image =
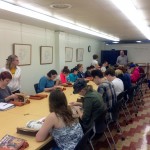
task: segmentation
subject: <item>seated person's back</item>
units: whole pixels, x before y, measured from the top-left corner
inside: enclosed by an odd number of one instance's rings
[[[125,91],[124,90],[124,86],[122,80],[118,78],[116,78],[114,69],[108,68],[105,73],[106,77],[108,80],[109,81],[113,83],[117,97],[121,92]]]
[[[60,150],[73,150],[76,146],[80,140],[82,138],[83,134],[82,128],[78,121],[78,119],[73,117],[73,114],[70,108],[67,103],[67,100],[65,95],[62,91],[58,90],[53,90],[55,91],[52,91],[49,97],[49,103],[50,103],[49,107],[50,113],[45,120],[41,128],[37,134],[36,136],[36,140],[39,141],[43,141],[51,134]]]
[[[78,78],[77,73],[78,75],[78,71],[77,67],[73,67],[75,68],[71,69],[71,73],[67,76],[67,81],[70,82],[75,82]]]
[[[40,93],[38,92],[43,92],[43,91],[47,92],[53,89],[54,85],[54,80],[57,76],[57,72],[54,70],[52,70],[48,72],[47,75],[48,76],[43,76],[40,80],[38,86],[37,92]]]

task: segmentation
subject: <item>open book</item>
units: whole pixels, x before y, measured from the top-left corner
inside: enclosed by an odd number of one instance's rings
[[[24,134],[28,135],[35,136],[36,134],[42,126],[44,122],[45,117],[44,117],[39,120],[32,120],[28,122],[27,123],[25,127],[17,127],[17,133]]]
[[[11,108],[15,107],[14,104],[1,102],[0,105],[0,109],[1,111],[10,109]]]
[[[16,93],[14,94],[18,96],[18,100],[19,102],[23,102],[26,103],[26,101],[27,101],[29,97],[23,93]]]
[[[24,145],[25,141],[24,139],[19,138],[9,135],[5,135],[0,141],[0,149],[7,149],[14,150],[18,150]]]

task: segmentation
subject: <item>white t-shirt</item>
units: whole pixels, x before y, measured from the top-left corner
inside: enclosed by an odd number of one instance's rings
[[[98,65],[98,61],[96,60],[92,60],[91,66],[92,64],[95,68],[96,65]]]
[[[122,80],[118,78],[115,78],[112,82],[114,86],[117,97],[121,92],[125,91],[124,90],[124,86]]]
[[[104,73],[106,71],[106,67],[102,66],[104,67],[101,67],[101,71]]]

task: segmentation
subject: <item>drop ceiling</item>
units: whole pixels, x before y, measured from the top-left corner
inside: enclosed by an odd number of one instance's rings
[[[40,8],[44,10],[50,12],[51,16],[56,17],[63,18],[67,20],[70,20],[75,23],[80,24],[109,34],[118,37],[122,40],[144,40],[145,38],[135,26],[112,4],[109,0],[14,0],[13,4],[14,3],[18,5],[22,3],[24,3],[29,4],[35,7]],[[83,35],[88,36],[88,35],[62,27],[50,24],[37,20],[32,19],[24,16],[18,15],[14,13],[9,12],[2,10],[0,10],[0,18],[27,24],[29,24],[37,26],[55,30],[58,30],[70,33]],[[143,12],[145,16],[145,20],[150,24],[150,0],[132,0],[137,8],[137,9],[142,11]],[[56,3],[62,3],[70,4],[73,6],[71,8],[65,9],[55,9],[50,7],[50,5]]]

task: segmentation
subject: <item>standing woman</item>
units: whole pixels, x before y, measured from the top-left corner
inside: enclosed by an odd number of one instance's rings
[[[10,89],[10,90],[13,94],[16,93],[20,93],[21,84],[20,83],[21,73],[21,69],[22,68],[18,67],[19,61],[18,57],[15,55],[10,55],[6,60],[6,66],[2,68],[1,67],[1,72],[5,71],[9,71],[11,73],[12,77],[12,79],[8,85],[8,86]]]

